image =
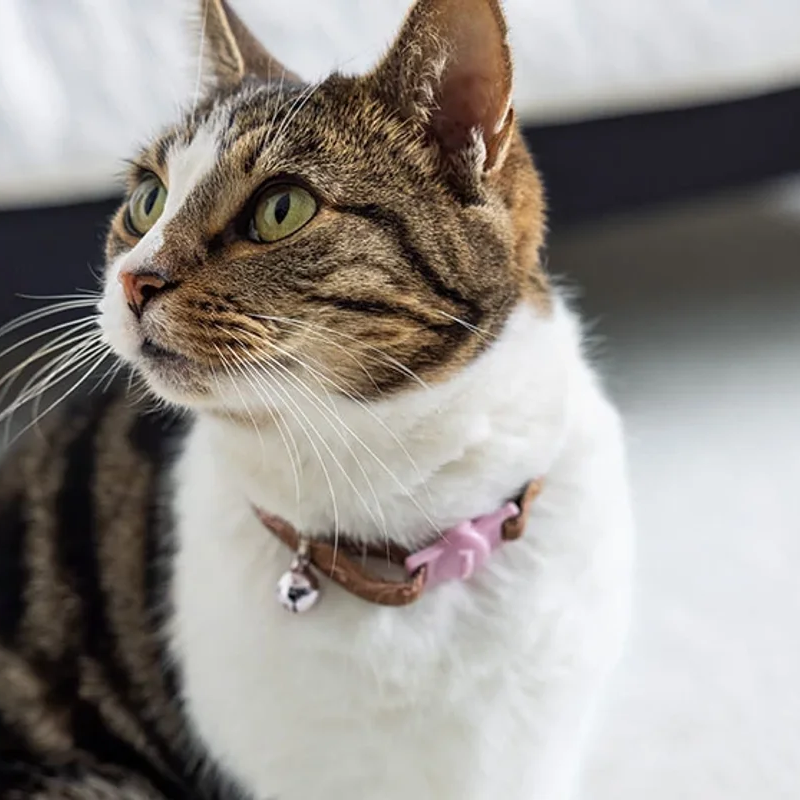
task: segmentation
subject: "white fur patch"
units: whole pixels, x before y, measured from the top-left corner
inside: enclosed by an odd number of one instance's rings
[[[138,357],[139,339],[136,322],[128,306],[118,276],[122,270],[134,271],[147,269],[147,265],[163,246],[163,232],[165,227],[183,205],[191,192],[213,168],[218,158],[219,131],[212,118],[210,125],[199,129],[188,145],[174,144],[167,156],[167,196],[163,212],[156,223],[140,240],[132,250],[123,254],[108,265],[104,292],[98,306],[101,316],[101,326],[106,340],[118,355],[130,362],[135,362]]]
[[[559,301],[552,316],[544,319],[527,307],[518,307],[500,338],[476,362],[442,386],[415,389],[366,409],[342,401],[336,408],[350,430],[335,425],[308,398],[296,397],[319,430],[293,422],[299,503],[287,446],[275,430],[245,433],[218,419],[200,417],[176,471],[177,554],[170,633],[173,654],[183,674],[186,707],[199,737],[217,761],[256,798],[351,800],[567,800],[596,693],[619,652],[627,621],[632,530],[620,423],[581,355],[579,328]],[[254,517],[252,502],[307,529],[359,531],[380,540],[384,520],[393,539],[415,546],[438,527],[493,509],[533,477],[546,479],[523,539],[503,547],[471,581],[442,584],[409,608],[386,609],[357,600],[323,578],[323,596],[317,608],[298,618],[277,604],[273,589],[292,556]]]

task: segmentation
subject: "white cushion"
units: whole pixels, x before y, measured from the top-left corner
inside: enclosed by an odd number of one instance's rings
[[[197,60],[185,26],[186,11],[198,8],[199,0],[3,0],[0,4],[0,204],[101,194],[111,190],[118,161],[137,142],[173,116],[176,106],[191,96]],[[800,2],[796,0],[506,0],[517,62],[516,96],[519,115],[528,122],[547,122],[716,99],[800,83]],[[277,56],[309,79],[320,76],[335,66],[353,72],[371,64],[398,27],[410,0],[233,0],[236,7]]]

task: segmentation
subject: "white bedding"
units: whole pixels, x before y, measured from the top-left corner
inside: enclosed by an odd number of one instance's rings
[[[199,0],[0,0],[0,205],[101,195],[111,189],[117,161],[132,145],[169,117],[176,105],[192,94],[195,58],[183,25],[185,12]],[[707,100],[800,84],[800,0],[506,0],[517,61],[516,103],[523,119],[543,122]],[[390,39],[410,0],[233,0],[237,8],[279,57],[310,79],[335,67],[353,71],[370,64]]]

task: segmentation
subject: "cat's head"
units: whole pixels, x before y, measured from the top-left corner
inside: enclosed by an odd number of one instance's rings
[[[203,28],[209,87],[200,102],[133,159],[126,198],[112,222],[108,238],[106,284],[101,306],[103,333],[116,351],[139,371],[158,395],[186,406],[241,410],[247,396],[277,403],[280,384],[299,379],[329,392],[369,398],[402,390],[417,381],[443,381],[486,349],[520,302],[547,307],[549,290],[538,259],[545,227],[542,187],[517,127],[511,105],[512,69],[505,23],[498,0],[418,0],[387,55],[371,73],[356,78],[334,74],[319,84],[307,85],[267,54],[224,0],[208,0]]]

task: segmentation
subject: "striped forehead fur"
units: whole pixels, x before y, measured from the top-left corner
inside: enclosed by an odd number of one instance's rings
[[[174,290],[160,299],[151,324],[165,346],[214,366],[227,351],[245,362],[258,362],[266,351],[279,360],[320,364],[336,384],[366,396],[405,389],[412,373],[430,382],[442,381],[474,359],[500,331],[510,311],[521,300],[548,308],[549,289],[538,259],[544,231],[544,205],[539,178],[510,115],[501,161],[490,173],[479,168],[489,155],[479,127],[470,133],[463,146],[445,157],[428,130],[434,111],[415,118],[390,99],[391,81],[411,80],[406,69],[380,69],[360,78],[335,74],[314,85],[248,73],[235,82],[219,84],[136,157],[128,179],[131,191],[150,172],[158,176],[169,192],[158,226],[140,241],[126,229],[124,205],[112,223],[107,250],[110,261],[159,271]],[[246,228],[257,194],[273,182],[296,183],[314,194],[320,209],[312,221],[291,237],[267,246],[247,239]],[[445,69],[446,48],[441,47],[426,61],[410,42],[401,40],[387,58],[412,61],[422,80],[414,102],[422,105]]]

